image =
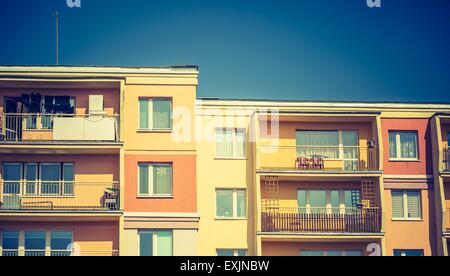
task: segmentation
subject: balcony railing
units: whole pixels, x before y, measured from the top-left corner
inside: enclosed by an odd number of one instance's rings
[[[16,211],[25,210],[30,211],[34,210],[57,211],[115,211],[120,210],[120,187],[119,183],[113,182],[103,183],[95,182],[91,183],[83,182],[51,181],[0,181],[0,211]]]
[[[288,209],[282,209],[276,212],[265,210],[262,214],[262,231],[269,233],[356,233],[379,233],[381,230],[381,218],[379,208],[371,208],[367,209],[353,209],[344,213],[340,210],[328,212],[316,212],[312,209],[312,213],[300,210],[296,212]]]
[[[40,142],[45,141],[49,142],[53,141],[84,142],[90,141],[103,142],[120,142],[119,129],[119,115],[85,115],[63,114],[20,114],[0,113],[0,142]]]
[[[42,257],[46,256],[59,257],[74,257],[78,256],[85,257],[97,257],[119,256],[119,250],[101,251],[82,251],[60,250],[52,250],[48,252],[44,250],[2,250],[1,256],[6,257],[17,257],[21,256],[32,257]]]
[[[265,169],[283,169],[305,171],[377,171],[379,167],[378,164],[378,155],[377,148],[361,147],[329,147],[323,146],[319,147],[301,146],[261,146],[259,150],[260,159],[260,168]]]

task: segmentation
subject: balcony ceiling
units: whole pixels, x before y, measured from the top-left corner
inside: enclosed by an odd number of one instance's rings
[[[76,79],[66,80],[48,80],[43,79],[39,80],[24,80],[16,81],[10,80],[0,81],[0,88],[5,88],[28,89],[120,89],[120,82],[112,80],[98,80],[94,79],[81,81]]]

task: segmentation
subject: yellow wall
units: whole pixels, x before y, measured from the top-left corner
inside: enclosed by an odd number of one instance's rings
[[[242,160],[224,160],[215,158],[215,153],[216,145],[213,139],[216,127],[224,127],[243,128],[247,129],[247,141],[249,137],[248,128],[250,121],[251,112],[227,110],[232,119],[224,120],[225,111],[207,109],[202,111],[199,107],[198,114],[198,121],[199,129],[204,130],[203,134],[199,134],[198,151],[197,173],[198,209],[201,217],[199,231],[199,255],[215,256],[217,249],[247,249],[250,255],[255,255],[254,249],[255,235],[253,213],[253,209],[256,205],[254,201],[254,186],[251,143],[247,145],[246,159]],[[220,188],[241,189],[247,189],[247,201],[248,209],[247,214],[250,219],[244,220],[220,220],[216,219],[215,191]]]

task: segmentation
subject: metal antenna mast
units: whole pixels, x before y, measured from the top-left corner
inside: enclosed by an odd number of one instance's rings
[[[59,11],[57,10],[54,15],[56,19],[56,65],[59,65]]]

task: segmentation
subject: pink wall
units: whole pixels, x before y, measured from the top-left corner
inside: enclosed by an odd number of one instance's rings
[[[431,132],[430,130],[429,119],[392,119],[382,119],[382,132],[384,151],[384,173],[390,175],[433,175]],[[392,130],[407,131],[418,131],[419,161],[389,161],[389,137],[388,132]]]

